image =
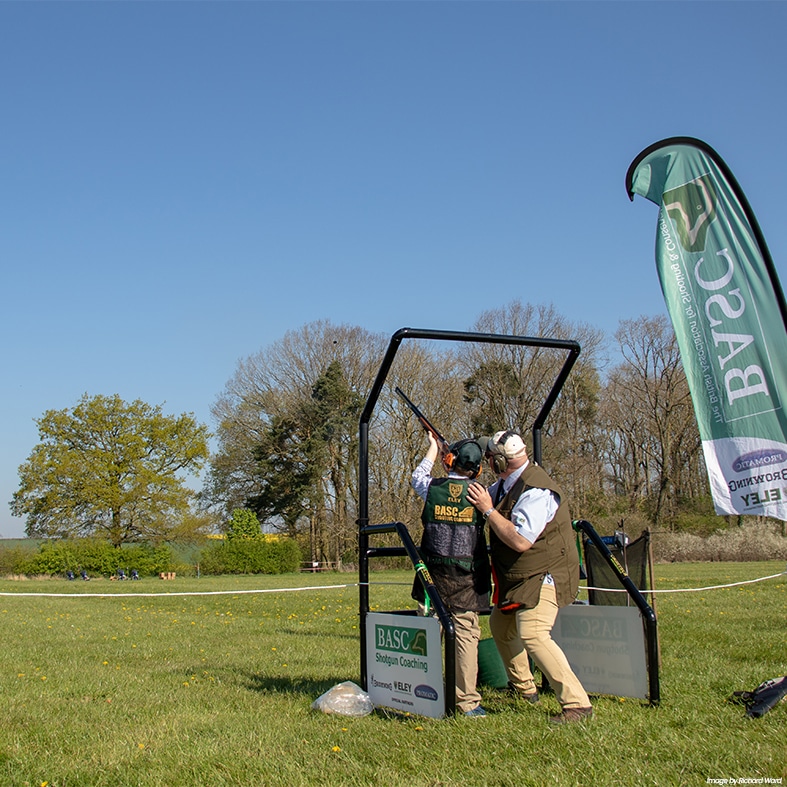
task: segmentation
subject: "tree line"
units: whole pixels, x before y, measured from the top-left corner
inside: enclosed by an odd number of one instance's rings
[[[354,561],[357,544],[358,420],[391,337],[320,319],[287,333],[279,340],[241,361],[213,405],[216,449],[208,453],[209,431],[189,414],[173,417],[141,402],[126,404],[117,397],[84,397],[74,409],[47,412],[38,422],[41,441],[20,469],[20,486],[10,505],[14,514],[27,517],[28,536],[49,538],[100,535],[116,545],[141,541],[182,541],[227,528],[238,509],[253,511],[265,531],[286,534],[298,542],[305,558],[334,564]],[[622,320],[611,342],[597,328],[569,320],[550,306],[514,302],[482,314],[470,328],[473,332],[575,340],[582,350],[542,431],[542,462],[567,491],[573,517],[589,519],[600,532],[611,532],[621,520],[673,530],[708,532],[730,524],[713,513],[696,421],[674,334],[666,316]],[[410,474],[427,448],[424,431],[393,389],[403,389],[449,441],[515,428],[529,441],[531,428],[565,358],[564,351],[515,345],[421,341],[404,342],[397,354],[369,425],[369,510],[373,522],[404,521],[418,539],[421,502],[410,489]],[[181,474],[207,467],[203,488],[197,494],[186,488]]]
[[[542,431],[542,462],[567,491],[573,515],[596,523],[600,532],[610,532],[623,520],[677,530],[710,531],[728,524],[713,513],[696,421],[674,334],[666,316],[621,321],[613,339],[617,363],[609,365],[607,340],[598,329],[566,319],[551,306],[524,304],[516,299],[502,309],[484,312],[470,329],[475,332],[576,340],[582,351]],[[242,506],[251,509],[268,528],[299,538],[306,554],[316,561],[354,560],[357,541],[358,421],[390,339],[359,327],[316,321],[286,334],[282,339],[241,362],[213,407],[217,440],[201,502],[225,513]],[[402,388],[449,441],[491,434],[500,429],[517,429],[529,440],[533,424],[566,356],[559,350],[487,343],[445,343],[426,340],[401,344],[369,425],[369,509],[372,522],[404,521],[418,537],[421,502],[409,488],[410,474],[427,449],[423,429],[394,391]]]

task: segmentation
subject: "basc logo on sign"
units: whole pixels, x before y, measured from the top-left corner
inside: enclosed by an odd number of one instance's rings
[[[394,626],[375,625],[375,637],[376,647],[380,650],[385,650],[393,652],[416,654],[427,657],[427,642],[426,633],[423,629]]]

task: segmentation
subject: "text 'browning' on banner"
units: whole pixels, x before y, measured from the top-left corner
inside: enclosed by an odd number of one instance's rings
[[[663,140],[646,149],[631,163],[625,180],[630,199],[637,193],[660,206],[656,237],[656,262],[665,300],[676,334],[695,409],[716,513],[764,515],[787,520],[787,362],[786,303],[772,260],[750,206],[730,170],[714,150],[700,140],[682,137]]]

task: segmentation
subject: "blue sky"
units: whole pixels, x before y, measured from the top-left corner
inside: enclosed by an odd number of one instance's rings
[[[0,425],[0,537],[21,537],[25,523],[10,516],[7,503],[18,486],[17,470],[38,441],[35,420],[47,410],[74,406],[83,393],[114,395],[161,405],[166,413],[192,412],[211,427],[210,407],[241,360],[309,322],[323,318],[389,335],[403,326],[467,330],[482,311],[511,302],[552,303],[560,313],[613,334],[620,320],[665,312],[653,259],[657,207],[641,199],[630,204],[623,184],[628,165],[643,148],[667,136],[700,137],[718,151],[738,178],[759,220],[783,282],[787,265],[785,98],[787,3],[745,2],[375,2],[359,2],[1,2],[0,11],[0,262],[2,271]]]

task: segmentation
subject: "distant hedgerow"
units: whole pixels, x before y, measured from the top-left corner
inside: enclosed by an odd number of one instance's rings
[[[105,540],[85,538],[87,539],[68,539],[44,542],[37,553],[30,554],[17,565],[17,572],[28,575],[61,575],[69,571],[77,572],[84,570],[91,575],[115,575],[120,568],[127,573],[135,569],[141,576],[157,574],[171,569],[172,557],[169,547],[165,545],[157,547],[146,544],[130,545],[119,549]]]
[[[286,538],[274,539],[234,539],[211,545],[203,549],[200,560],[200,571],[204,574],[271,574],[290,573],[298,570],[302,559],[301,550],[293,539]]]

